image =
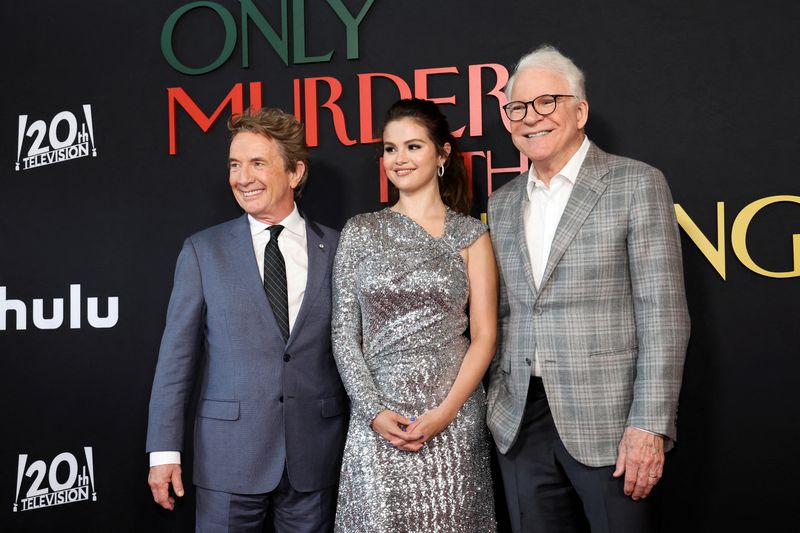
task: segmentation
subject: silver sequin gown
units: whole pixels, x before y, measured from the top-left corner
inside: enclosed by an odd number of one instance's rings
[[[485,424],[485,395],[481,385],[465,403],[454,421],[440,434],[428,442],[419,453],[398,451],[371,429],[370,422],[381,410],[390,409],[411,418],[439,405],[447,395],[457,375],[469,343],[464,335],[467,325],[468,278],[460,250],[468,246],[487,230],[479,220],[447,210],[443,236],[435,239],[410,218],[389,209],[355,216],[346,223],[340,238],[333,275],[333,350],[342,378],[352,401],[352,414],[343,458],[335,531],[376,533],[495,532],[496,528],[490,466],[489,434]]]

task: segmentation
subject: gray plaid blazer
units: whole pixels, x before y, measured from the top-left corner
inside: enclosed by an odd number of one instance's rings
[[[666,435],[666,449],[671,448],[676,437],[677,405],[689,332],[679,236],[671,194],[662,173],[644,163],[605,153],[592,143],[555,234],[539,291],[535,288],[523,226],[527,176],[526,172],[493,193],[488,205],[488,221],[500,274],[498,347],[490,372],[488,423],[500,453],[506,453],[516,440],[525,405],[534,350],[540,361],[544,386],[558,434],[572,457],[589,466],[603,466],[615,463],[618,444],[627,425]]]

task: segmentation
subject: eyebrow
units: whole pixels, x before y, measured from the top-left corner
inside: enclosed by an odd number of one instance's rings
[[[410,139],[406,141],[404,141],[404,144],[412,143],[413,142],[423,143],[428,142],[422,139],[418,139],[414,138],[415,139]],[[393,145],[394,143],[390,141],[384,141],[385,146],[387,144]]]
[[[243,160],[248,162],[259,161],[265,162],[268,160],[265,158],[260,156],[256,156],[248,159]],[[232,158],[228,157],[228,162],[241,162],[242,160],[236,158]]]

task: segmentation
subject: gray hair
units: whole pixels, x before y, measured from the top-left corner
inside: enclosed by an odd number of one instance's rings
[[[515,66],[514,71],[507,84],[505,90],[506,97],[510,100],[513,86],[516,76],[522,71],[528,69],[540,69],[556,73],[563,76],[567,81],[573,94],[582,100],[586,100],[585,79],[583,72],[577,67],[571,59],[565,56],[553,46],[548,44],[544,44],[522,57]]]

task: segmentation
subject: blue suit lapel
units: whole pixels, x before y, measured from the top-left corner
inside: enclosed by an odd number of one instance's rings
[[[554,236],[545,270],[540,286],[540,292],[550,278],[555,268],[575,236],[594,207],[607,186],[602,179],[609,171],[605,155],[602,151],[592,143],[580,171],[564,212],[559,223]]]
[[[311,308],[314,304],[327,273],[331,251],[323,239],[324,234],[318,226],[304,216],[306,223],[306,231],[308,262],[308,271],[305,291],[300,309],[287,342],[287,347],[299,335],[303,324]]]
[[[259,311],[258,315],[265,329],[273,329],[277,331],[277,324],[265,294],[261,275],[258,270],[258,266],[253,247],[253,242],[248,218],[245,213],[231,231],[231,238],[229,242],[231,262],[235,270],[232,274],[241,281],[243,287],[247,294],[252,296],[253,301]]]

